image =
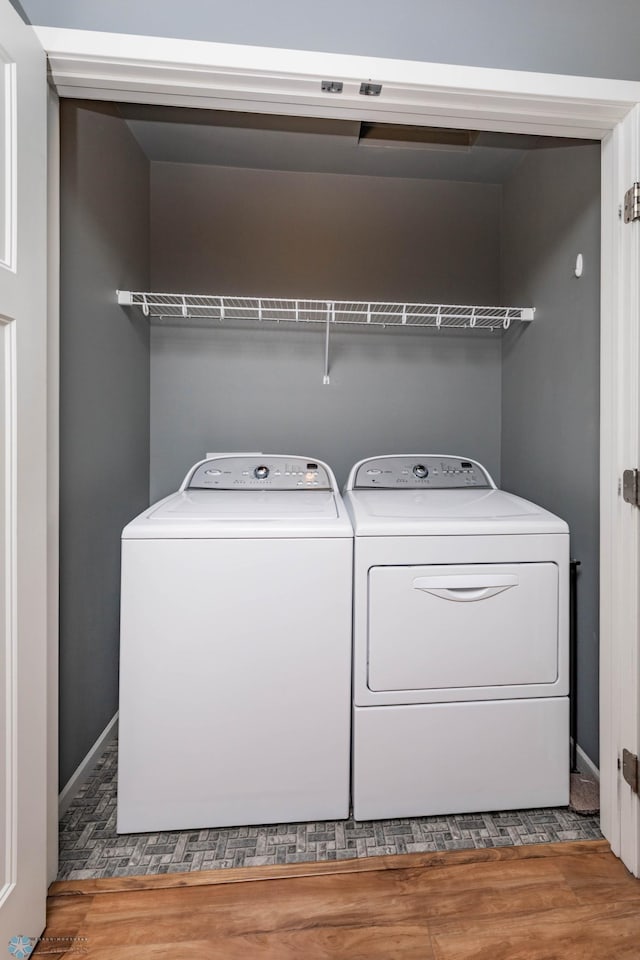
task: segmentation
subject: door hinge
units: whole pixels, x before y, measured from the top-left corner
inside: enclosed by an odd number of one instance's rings
[[[640,471],[637,469],[628,469],[623,472],[622,487],[622,493],[624,501],[636,506],[640,506]]]
[[[624,194],[624,222],[627,223],[640,220],[640,182],[635,182],[628,191]]]
[[[629,784],[633,793],[638,794],[639,780],[638,757],[624,748],[622,756],[622,772],[624,780]]]

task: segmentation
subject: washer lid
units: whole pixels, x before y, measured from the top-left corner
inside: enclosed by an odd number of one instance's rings
[[[331,491],[314,490],[279,491],[273,490],[205,490],[192,489],[178,492],[152,506],[127,526],[123,532],[123,539],[156,539],[302,537],[337,537],[352,536],[352,531],[340,496]]]
[[[568,525],[556,516],[528,501],[497,489],[478,489],[392,490],[376,489],[372,490],[352,490],[345,492],[344,497],[357,536],[395,536],[518,534],[549,533],[568,533]]]
[[[319,491],[231,490],[227,491],[190,489],[180,492],[152,507],[146,516],[149,520],[182,521],[186,520],[198,522],[250,520],[260,522],[285,518],[289,520],[334,519],[339,516],[333,492]]]
[[[263,454],[215,454],[195,464],[189,471],[178,492],[151,506],[125,527],[122,539],[231,539],[327,537],[353,537],[353,531],[333,474],[327,464],[310,457]]]

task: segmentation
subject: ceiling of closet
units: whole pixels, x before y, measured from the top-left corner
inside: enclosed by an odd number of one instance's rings
[[[276,170],[493,183],[505,183],[527,150],[572,145],[583,142],[570,139],[460,130],[456,131],[384,124],[362,124],[358,121],[309,118],[130,104],[122,104],[119,109],[140,146],[151,161],[187,163]]]

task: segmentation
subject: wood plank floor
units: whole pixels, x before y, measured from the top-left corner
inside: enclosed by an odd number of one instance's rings
[[[439,960],[639,960],[640,954],[640,884],[611,853],[605,840],[374,858],[341,862],[101,880],[53,883],[49,900],[47,931],[33,956],[70,960],[83,956],[95,960],[160,960],[193,957],[202,960]]]

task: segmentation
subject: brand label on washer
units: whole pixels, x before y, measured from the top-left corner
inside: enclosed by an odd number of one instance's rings
[[[243,489],[284,490],[331,490],[332,486],[327,471],[323,465],[307,458],[297,457],[275,457],[263,454],[255,457],[225,457],[210,459],[199,465],[188,482],[188,489],[208,489],[231,490]]]

